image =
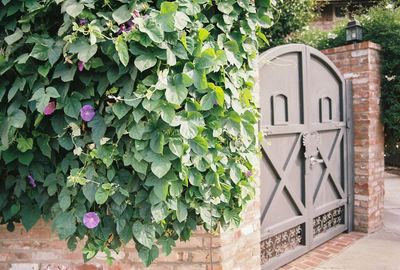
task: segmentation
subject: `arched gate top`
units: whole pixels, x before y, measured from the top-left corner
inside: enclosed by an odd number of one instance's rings
[[[272,48],[264,52],[259,56],[258,60],[258,64],[259,68],[266,64],[274,59],[286,54],[299,52],[298,53],[306,54],[308,53],[313,57],[319,60],[323,64],[330,70],[332,74],[336,76],[338,80],[342,81],[344,84],[344,78],[342,74],[332,61],[324,54],[320,51],[310,46],[303,44],[286,44],[288,45],[283,45]]]

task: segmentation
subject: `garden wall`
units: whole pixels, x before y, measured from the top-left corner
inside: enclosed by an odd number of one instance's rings
[[[260,269],[260,251],[259,200],[257,199],[251,202],[243,215],[244,221],[239,229],[212,236],[199,228],[189,242],[178,242],[177,246],[169,256],[160,256],[150,267],[146,268],[139,259],[136,250],[132,244],[128,245],[125,249],[115,256],[116,260],[110,267],[105,260],[105,256],[98,255],[96,259],[84,264],[81,251],[82,246],[78,246],[74,253],[67,249],[66,242],[58,240],[57,235],[51,232],[51,226],[43,221],[39,222],[30,232],[26,232],[22,226],[18,225],[13,233],[8,232],[5,226],[0,226],[0,270],[132,270],[249,270],[255,270]],[[256,188],[257,194],[256,198],[259,198],[259,188]]]

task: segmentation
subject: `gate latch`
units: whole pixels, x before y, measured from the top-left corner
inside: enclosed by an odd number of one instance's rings
[[[322,159],[320,159],[313,157],[310,158],[311,164],[311,166],[317,163],[322,163],[325,161]]]
[[[305,148],[305,152],[304,154],[305,158],[309,160],[311,168],[316,164],[325,162],[321,159],[317,158],[319,156],[319,152],[318,148],[320,145],[321,140],[320,135],[318,132],[311,132],[309,133],[305,133],[303,136],[303,144]]]

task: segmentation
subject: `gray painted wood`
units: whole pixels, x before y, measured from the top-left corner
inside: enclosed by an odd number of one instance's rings
[[[291,44],[274,48],[261,55],[259,59],[259,97],[261,117],[259,127],[265,138],[261,143],[262,153],[261,174],[261,240],[282,241],[273,247],[277,249],[289,246],[280,235],[291,228],[301,227],[302,231],[299,245],[271,258],[263,265],[263,269],[275,269],[298,257],[342,232],[352,228],[352,209],[350,197],[352,170],[352,148],[348,144],[352,137],[351,112],[351,91],[339,71],[329,59],[316,49],[300,44]],[[322,224],[319,228],[316,224]],[[278,236],[278,240],[273,236]]]

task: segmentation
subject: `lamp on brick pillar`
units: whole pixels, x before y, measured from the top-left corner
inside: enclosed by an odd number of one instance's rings
[[[362,41],[363,31],[361,24],[356,20],[352,20],[347,24],[346,31],[346,39],[347,43],[355,43],[361,41]]]

